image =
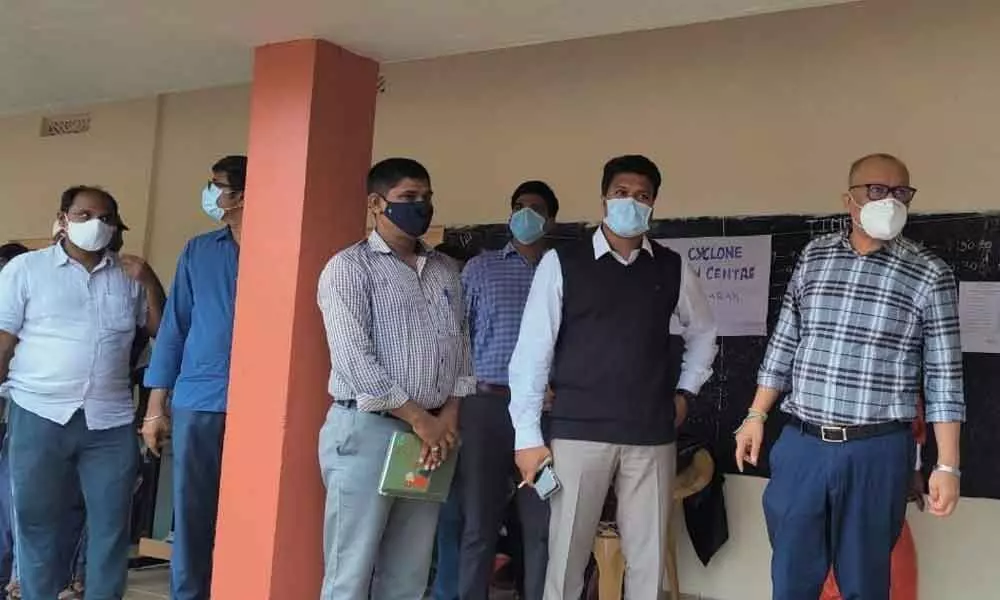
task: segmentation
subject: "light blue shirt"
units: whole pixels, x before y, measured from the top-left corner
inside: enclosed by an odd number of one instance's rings
[[[83,409],[88,429],[97,430],[123,426],[133,422],[134,412],[130,375],[130,354],[137,326],[145,326],[147,311],[145,294],[140,284],[129,278],[121,267],[116,255],[108,253],[92,273],[70,258],[59,244],[15,257],[0,273],[0,329],[19,338],[6,380],[0,388],[21,408],[61,425],[65,425],[78,410]]]

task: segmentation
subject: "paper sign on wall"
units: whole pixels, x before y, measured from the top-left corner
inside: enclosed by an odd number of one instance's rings
[[[657,242],[678,252],[700,278],[701,287],[708,299],[717,323],[719,336],[765,336],[771,265],[771,235],[756,236],[713,237],[666,239],[658,239]],[[675,317],[671,327],[672,333],[679,333],[681,328]]]
[[[961,344],[963,352],[972,353],[986,353],[995,354],[1000,353],[1000,282],[971,282],[961,281],[959,285],[959,309]]]

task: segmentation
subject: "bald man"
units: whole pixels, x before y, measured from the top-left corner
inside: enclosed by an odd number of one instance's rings
[[[741,471],[745,461],[756,465],[763,438],[763,423],[781,395],[788,394],[781,407],[791,418],[770,452],[771,479],[764,494],[764,510],[772,548],[773,600],[816,600],[831,564],[844,598],[889,599],[891,552],[902,528],[915,448],[911,423],[916,418],[921,387],[925,393],[926,421],[934,426],[939,453],[929,484],[929,512],[941,517],[951,515],[959,499],[959,433],[965,412],[956,282],[949,267],[928,250],[900,235],[915,193],[905,163],[888,154],[874,154],[859,159],[851,167],[842,200],[853,224],[847,231],[818,238],[807,245],[790,280],[781,313],[759,373],[756,396],[736,436],[736,462]]]

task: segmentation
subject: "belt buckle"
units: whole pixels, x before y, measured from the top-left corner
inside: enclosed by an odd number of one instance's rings
[[[820,439],[825,442],[832,443],[843,443],[847,441],[847,428],[839,426],[820,426]]]

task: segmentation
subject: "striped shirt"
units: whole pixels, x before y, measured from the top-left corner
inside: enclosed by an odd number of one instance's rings
[[[807,422],[820,425],[852,425],[916,419],[921,388],[925,395],[926,420],[930,423],[964,421],[965,412],[956,282],[949,267],[929,251],[911,241],[899,237],[871,255],[863,256],[854,251],[846,234],[840,233],[817,238],[805,248],[788,286],[780,315],[757,379],[760,386],[790,392],[781,409]]]
[[[415,271],[399,259],[374,230],[368,238],[336,254],[321,273],[318,289],[318,302],[323,314],[332,363],[328,392],[336,399],[356,401],[360,410],[372,412],[397,409],[410,399],[428,410],[444,404],[449,396],[463,397],[475,392],[475,380],[471,375],[467,333],[459,274],[454,263],[445,256],[422,245]]]
[[[508,365],[518,338],[522,316],[536,267],[520,255],[512,243],[508,243],[502,250],[484,252],[469,261],[462,272],[462,281],[469,324],[475,374],[478,381],[496,385],[508,386]]]

